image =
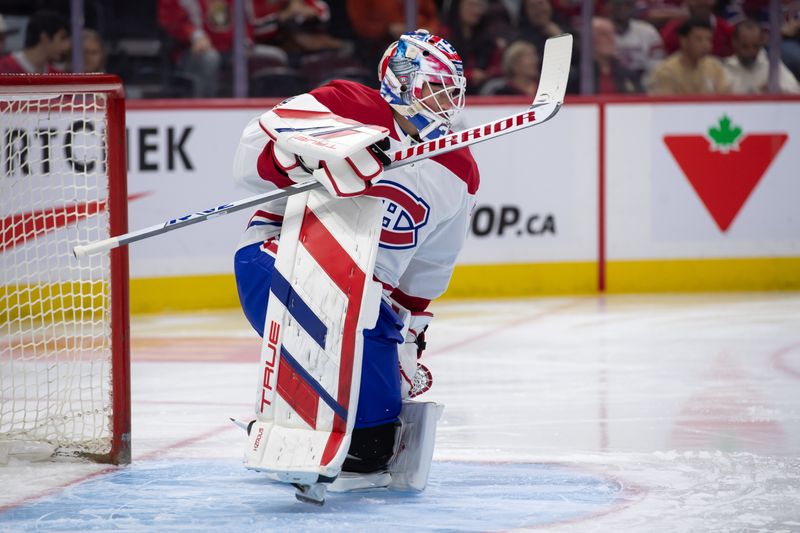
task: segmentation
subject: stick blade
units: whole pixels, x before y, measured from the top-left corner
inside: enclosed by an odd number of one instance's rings
[[[566,92],[569,75],[573,45],[573,38],[570,33],[548,38],[545,44],[542,69],[538,89],[533,103],[552,102],[562,103]]]

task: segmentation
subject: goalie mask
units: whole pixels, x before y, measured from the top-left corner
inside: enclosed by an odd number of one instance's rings
[[[424,30],[418,30],[402,35],[398,41],[389,46],[379,64],[380,94],[398,112],[405,117],[418,129],[420,137],[424,140],[431,140],[447,133],[454,118],[464,105],[464,94],[466,87],[461,58],[452,46],[447,41]]]

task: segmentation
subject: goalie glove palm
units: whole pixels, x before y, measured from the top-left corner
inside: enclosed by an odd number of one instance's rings
[[[306,162],[301,160],[298,156],[283,149],[274,140],[270,142],[270,148],[272,151],[272,156],[275,166],[287,175],[292,181],[297,182],[305,181],[309,179],[314,168],[318,167],[318,162],[312,162],[312,167]]]
[[[401,383],[401,395],[403,399],[415,397],[429,390],[432,384],[432,375],[429,369],[419,361],[426,346],[425,333],[432,318],[432,314],[423,312],[417,313],[411,312],[405,342],[398,347],[398,358],[400,367]]]
[[[312,177],[321,183],[331,195],[342,197],[356,196],[365,193],[372,182],[381,178],[384,166],[370,148],[373,144],[386,138],[389,131],[385,128],[361,124],[334,114],[310,95],[305,94],[284,102],[261,116],[260,123],[273,142],[273,159],[277,167],[284,171],[295,183]]]

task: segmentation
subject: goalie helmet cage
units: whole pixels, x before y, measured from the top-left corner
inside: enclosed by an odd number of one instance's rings
[[[76,243],[127,232],[127,202],[124,93],[120,79],[111,75],[58,75],[0,75],[0,329],[0,455],[11,450],[42,449],[53,452],[52,457],[80,457],[99,462],[119,464],[130,463],[130,403],[128,273],[127,248],[120,248],[79,263],[70,252]]]

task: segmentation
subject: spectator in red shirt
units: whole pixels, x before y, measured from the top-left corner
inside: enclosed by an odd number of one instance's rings
[[[206,0],[158,0],[158,16],[159,22],[168,35],[176,41],[178,49],[175,59],[177,67],[194,81],[194,97],[217,97],[219,82],[219,72],[222,62],[222,54],[228,54],[232,47],[233,28],[232,19],[232,6],[230,1],[221,2]]]
[[[635,0],[635,13],[637,18],[648,22],[658,29],[662,28],[666,23],[675,18],[681,18],[686,16],[686,9],[683,4],[682,0]]]
[[[688,18],[708,20],[712,28],[712,54],[722,58],[733,54],[732,42],[733,26],[724,19],[715,16],[712,11],[716,0],[686,0],[686,6],[689,12],[689,16],[675,18],[666,23],[661,32],[666,52],[671,55],[679,49],[679,40],[678,29]]]
[[[195,81],[195,97],[218,97],[219,73],[223,61],[228,59],[233,46],[233,0],[158,0],[158,21],[169,36],[177,42],[179,49],[176,59],[178,67]],[[339,47],[344,43],[324,34],[323,40],[308,38],[305,26],[314,21],[326,22],[329,15],[328,5],[323,0],[251,0],[246,7],[245,31],[249,46],[254,41],[273,47],[262,51],[267,55],[277,55],[284,61],[287,55],[276,47],[290,42],[292,47],[301,51],[307,46],[316,51],[326,46]]]
[[[70,49],[69,26],[67,20],[57,13],[50,11],[39,11],[30,16],[26,29],[25,42],[23,50],[10,53],[0,58],[0,73],[50,73],[61,72],[61,70],[53,66],[54,63],[64,61],[67,57]]]
[[[351,45],[328,34],[327,24],[330,19],[330,8],[324,0],[251,0],[247,11],[253,28],[253,38],[256,44],[278,46],[288,51],[302,54],[317,52],[324,50],[336,50],[342,52]]]

